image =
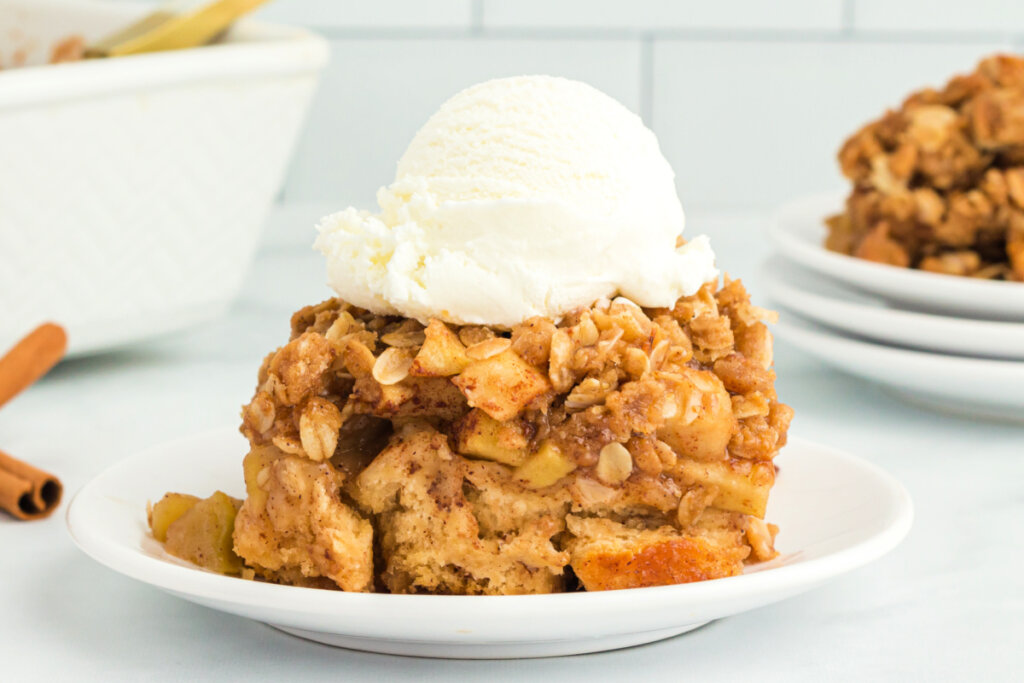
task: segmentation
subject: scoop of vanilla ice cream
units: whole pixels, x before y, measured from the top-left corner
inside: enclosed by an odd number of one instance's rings
[[[684,214],[675,189],[673,171],[659,149],[655,135],[637,117],[614,99],[583,83],[544,75],[491,80],[460,92],[442,105],[419,131],[398,164],[396,181],[378,192],[379,214],[350,208],[322,219],[316,245],[327,258],[329,283],[342,299],[379,313],[396,313],[423,321],[436,317],[451,323],[511,326],[537,314],[556,319],[570,310],[619,293],[643,306],[670,306],[718,275],[708,240],[701,236],[677,248],[677,239],[684,228]]]

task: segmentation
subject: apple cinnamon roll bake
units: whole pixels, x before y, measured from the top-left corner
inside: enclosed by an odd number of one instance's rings
[[[400,162],[396,182],[379,192],[380,214],[350,209],[323,219],[317,246],[326,257],[335,298],[294,313],[289,342],[266,357],[241,425],[250,447],[243,464],[246,498],[238,501],[220,492],[205,500],[172,493],[151,508],[152,531],[170,553],[216,571],[277,583],[354,591],[489,595],[634,588],[728,577],[774,555],[775,528],[764,517],[776,470],[772,460],[785,443],[792,412],[776,398],[769,311],[756,307],[739,280],[720,281],[707,238],[682,239],[683,217],[671,171],[650,131],[620,104],[584,84],[548,77],[524,77],[487,82],[456,95],[423,127]]]
[[[246,501],[233,501],[223,494],[184,506],[174,494],[153,506],[153,530],[171,552],[214,570],[283,583],[345,590],[459,594],[509,594],[627,588],[697,581],[739,574],[746,562],[772,558],[775,527],[762,519],[776,471],[771,461],[785,441],[792,411],[775,397],[769,313],[753,305],[739,280],[717,289],[710,283],[669,309],[644,309],[622,298],[574,311],[558,323],[538,316],[506,332],[479,325],[458,326],[377,315],[333,299],[294,314],[290,341],[265,359],[254,398],[244,409],[242,430],[252,446],[244,461]]]

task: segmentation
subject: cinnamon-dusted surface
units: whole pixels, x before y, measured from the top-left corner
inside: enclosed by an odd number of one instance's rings
[[[828,219],[827,248],[876,262],[946,274],[998,280],[1024,281],[1024,59],[1010,55],[997,55],[983,60],[973,73],[952,78],[941,90],[928,88],[909,95],[901,107],[866,125],[846,141],[838,154],[842,171],[854,184],[844,213]]]
[[[594,590],[668,584],[738,574],[746,562],[771,558],[775,529],[761,520],[775,472],[772,459],[784,442],[792,411],[776,399],[770,334],[764,321],[774,315],[752,305],[740,281],[728,281],[720,289],[712,283],[668,309],[644,309],[622,299],[574,311],[557,323],[539,317],[507,330],[378,316],[333,299],[294,314],[290,342],[265,358],[253,400],[243,409],[243,431],[253,448],[244,465],[248,495],[235,524],[235,550],[247,565],[243,575],[299,585],[321,585],[324,578],[340,589],[467,594],[545,593],[582,588]]]

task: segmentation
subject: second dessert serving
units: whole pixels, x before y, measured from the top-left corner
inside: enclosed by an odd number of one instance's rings
[[[763,518],[792,413],[775,395],[769,312],[754,306],[739,280],[720,279],[707,238],[682,240],[684,218],[671,170],[651,132],[623,106],[587,85],[551,76],[494,80],[465,90],[446,102],[419,132],[400,161],[395,182],[378,193],[379,213],[350,209],[322,219],[317,246],[325,256],[336,297],[295,313],[288,343],[268,355],[259,371],[255,395],[244,409],[242,430],[252,447],[243,462],[246,499],[169,494],[150,509],[151,530],[170,553],[215,571],[279,583],[354,591],[455,594],[512,594],[630,588],[713,579],[741,573],[746,563],[773,558],[776,529]]]
[[[827,248],[875,262],[945,274],[1006,281],[1024,281],[1024,58],[998,54],[983,60],[973,73],[954,77],[940,90],[928,88],[911,94],[901,107],[866,125],[846,141],[838,154],[842,172],[855,184],[843,213],[828,219]]]

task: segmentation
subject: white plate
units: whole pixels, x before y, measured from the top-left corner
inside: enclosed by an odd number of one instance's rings
[[[1024,361],[1000,360],[971,358],[895,348],[849,338],[828,330],[792,314],[772,327],[776,338],[847,373],[882,384],[907,401],[936,410],[965,416],[1024,422]]]
[[[908,494],[898,482],[872,464],[830,449],[793,438],[778,459],[780,470],[767,516],[782,528],[777,542],[782,557],[735,577],[685,585],[604,592],[482,597],[345,593],[251,582],[210,573],[170,557],[147,532],[145,506],[168,490],[208,495],[216,489],[241,495],[241,458],[247,446],[235,430],[224,430],[159,446],[118,464],[82,488],[69,507],[67,521],[73,540],[90,556],[114,570],[200,605],[262,621],[299,636],[333,645],[384,653],[439,657],[480,658],[553,656],[608,650],[654,641],[689,631],[706,622],[788,598],[878,558],[896,545],[909,530],[913,512]]]
[[[875,294],[904,307],[950,315],[998,320],[1024,321],[1024,283],[981,280],[933,273],[878,264],[827,250],[823,245],[826,234],[824,218],[843,210],[845,194],[829,194],[805,198],[785,205],[777,213],[770,232],[772,239],[782,254],[808,268],[827,276]]]
[[[1024,323],[979,320],[905,311],[888,307],[879,299],[848,288],[806,270],[779,256],[775,256],[763,266],[760,281],[769,297],[782,306],[815,321],[848,333],[884,342],[933,351],[996,358],[1024,360]]]

